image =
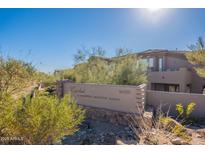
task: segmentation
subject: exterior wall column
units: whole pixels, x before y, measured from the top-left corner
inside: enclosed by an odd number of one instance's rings
[[[180,92],[186,92],[186,84],[185,83],[181,83],[180,86]]]
[[[162,59],[163,66],[162,70],[163,68],[163,71],[165,71],[167,70],[167,61],[166,56],[163,56],[163,61]]]

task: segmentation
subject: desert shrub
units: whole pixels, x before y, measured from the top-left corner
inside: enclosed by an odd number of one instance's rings
[[[190,115],[193,111],[195,109],[196,103],[192,102],[188,104],[186,111],[186,117],[189,117]]]
[[[119,54],[124,56],[117,57],[113,58],[106,58],[103,49],[99,47],[95,48],[78,50],[78,51],[75,56],[74,54],[75,63],[74,67],[70,69],[55,70],[54,74],[51,76],[56,80],[68,79],[70,80],[79,83],[95,83],[108,84],[131,85],[137,85],[148,82],[147,81],[147,62],[142,60],[140,56],[130,54],[127,49],[119,49]],[[43,81],[47,81],[47,77],[46,79]]]
[[[182,104],[181,103],[177,103],[179,104],[176,104],[176,109],[178,113],[179,116],[182,116],[184,112],[184,109]]]
[[[167,116],[164,116],[160,117],[159,122],[160,122],[162,127],[166,130],[170,132],[176,136],[180,137],[185,140],[188,141],[192,140],[191,139],[191,137],[188,133],[185,127],[187,123],[189,123],[190,114],[192,113],[196,105],[196,104],[192,102],[187,105],[186,109],[184,109],[183,105],[180,103],[176,105],[176,109],[178,113],[178,118],[180,118],[180,122],[178,122],[172,118]]]
[[[26,87],[30,86],[34,80],[35,69],[32,65],[31,63],[27,63],[20,60],[18,60],[11,58],[4,58],[0,56],[0,99],[4,98],[3,97],[3,95],[12,95],[20,91]]]
[[[140,63],[140,57],[131,55],[122,58],[116,59],[109,59],[101,57],[90,57],[87,62],[82,63],[78,64],[73,68],[74,73],[72,77],[76,79],[74,80],[79,83],[97,83],[108,84],[129,85],[137,85],[148,82],[147,81],[146,68],[145,64]]]
[[[202,37],[199,37],[196,43],[189,46],[189,49],[191,49],[191,52],[187,52],[185,55],[188,60],[194,67],[193,67],[198,75],[203,78],[205,78],[205,50],[204,46],[205,48],[205,43]]]
[[[171,132],[175,134],[176,136],[180,137],[185,140],[188,141],[192,140],[191,139],[191,137],[187,132],[184,126],[182,125],[176,125],[172,130]]]
[[[177,126],[177,127],[180,126],[181,128],[182,125],[175,120],[170,117],[166,116],[168,117],[165,116],[164,117],[160,117],[159,121],[160,123],[160,127],[161,127],[170,132],[172,132],[173,129]]]
[[[15,110],[17,106],[17,105],[14,100],[10,97],[8,96],[4,96],[3,99],[0,99],[0,118],[1,116],[0,121],[0,137],[9,137],[15,134],[15,128],[14,124],[15,120]],[[2,142],[1,140],[0,143]]]
[[[75,81],[74,70],[72,69],[64,69],[60,70],[55,70],[53,74],[53,77],[57,80],[68,79],[74,81]]]
[[[60,140],[64,135],[71,135],[78,130],[77,126],[83,121],[84,117],[84,110],[78,107],[74,98],[70,95],[65,96],[63,99],[59,99],[53,96],[49,96],[41,93],[37,93],[35,97],[32,98],[29,96],[21,100],[16,101],[15,103],[7,101],[4,105],[2,101],[0,107],[4,107],[3,112],[0,113],[2,118],[0,124],[1,132],[1,136],[7,137],[12,136],[19,137],[23,137],[23,144],[53,144]]]
[[[188,119],[195,108],[196,104],[197,103],[191,102],[187,105],[186,109],[184,109],[183,105],[180,103],[176,105],[176,109],[178,113],[179,117],[180,118],[186,120]]]
[[[133,131],[138,138],[140,144],[147,144],[151,145],[162,144],[172,144],[171,140],[174,138],[179,137],[185,141],[187,143],[189,143],[191,140],[192,139],[189,133],[184,125],[176,120],[169,116],[169,109],[167,112],[163,112],[161,107],[160,105],[157,109],[155,114],[153,118],[152,119],[152,126],[150,127],[145,127],[142,125],[146,124],[146,118],[142,115],[144,114],[140,114],[140,121],[138,121],[139,117],[139,115],[133,116],[131,116],[130,124]]]
[[[170,117],[166,117],[164,116],[159,119],[159,120],[161,127],[165,130],[170,132],[176,136],[180,137],[187,141],[190,141],[191,139],[191,138],[187,132],[186,128],[184,127],[186,126],[184,126],[175,120]]]

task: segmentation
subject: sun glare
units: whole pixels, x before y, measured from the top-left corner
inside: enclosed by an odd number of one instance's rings
[[[136,13],[140,14],[138,15],[138,19],[140,18],[141,21],[144,21],[142,23],[146,22],[153,25],[161,25],[163,21],[164,24],[166,19],[165,17],[167,17],[168,10],[163,8],[159,8],[153,7],[151,8],[150,8],[138,9],[140,10]]]
[[[156,12],[160,10],[162,8],[146,8],[151,12]]]

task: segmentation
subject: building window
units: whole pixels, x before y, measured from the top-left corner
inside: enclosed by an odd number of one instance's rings
[[[154,58],[149,58],[148,60],[148,64],[149,68],[153,68],[154,66]]]
[[[191,92],[192,86],[191,84],[187,84],[186,88],[186,92],[189,93]]]
[[[151,83],[151,90],[163,91],[172,92],[179,92],[179,85],[177,84],[167,84],[155,83]]]
[[[168,91],[171,92],[179,92],[179,86],[177,85],[169,85],[168,88],[169,88]]]
[[[158,68],[159,66],[159,71],[163,71],[163,58],[159,58],[159,63]]]
[[[202,92],[204,95],[205,93],[205,85],[203,85]]]
[[[142,66],[140,65],[148,67],[148,63],[147,59],[141,59],[137,62],[139,62],[138,65],[139,65]]]

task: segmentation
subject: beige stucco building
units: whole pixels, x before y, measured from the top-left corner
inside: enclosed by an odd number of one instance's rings
[[[196,93],[202,93],[204,88],[205,88],[205,79],[199,77],[196,73],[192,66],[188,61],[185,56],[185,52],[181,51],[157,50],[159,49],[155,50],[149,50],[139,53],[143,58],[147,60],[148,64],[148,89],[153,90],[164,91],[175,92]]]
[[[187,51],[168,50],[162,49],[150,49],[142,52],[137,52],[129,55],[136,57],[138,59],[137,57],[140,56],[142,60],[142,62],[148,64],[148,81],[147,86],[148,90],[164,91],[171,92],[195,93],[197,93],[201,94],[205,92],[205,79],[198,76],[194,69],[192,64],[187,60],[185,54]],[[98,58],[111,62],[112,62],[116,60],[121,60],[119,59],[125,57],[128,55],[125,55],[121,56],[109,58],[99,57]]]

